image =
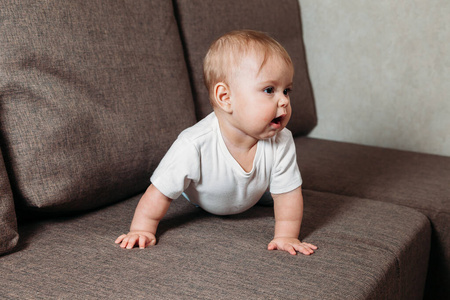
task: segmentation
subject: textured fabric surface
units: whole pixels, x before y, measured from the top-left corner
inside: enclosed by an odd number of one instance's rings
[[[171,1],[39,1],[0,1],[0,141],[16,199],[23,206],[44,211],[70,211],[95,207],[135,195],[147,187],[151,173],[179,132],[195,122],[195,114],[183,52]]]
[[[304,191],[305,209],[301,238],[319,246],[315,254],[309,257],[301,255],[292,256],[284,252],[265,250],[273,234],[273,208],[256,206],[244,214],[224,217],[210,215],[181,199],[174,200],[169,212],[160,224],[158,245],[150,249],[126,251],[113,243],[114,239],[128,229],[138,198],[116,204],[110,207],[75,218],[65,218],[22,225],[19,229],[22,238],[17,252],[0,258],[0,294],[9,299],[46,299],[50,298],[73,299],[294,299],[420,299],[425,278],[429,246],[430,228],[428,220],[421,214],[411,209],[381,202],[340,196],[324,193]]]
[[[302,34],[299,5],[297,0],[242,1],[238,0],[231,0],[218,2],[210,0],[178,0],[174,2],[179,22],[188,65],[191,76],[192,86],[197,115],[199,119],[205,117],[212,109],[208,98],[208,94],[203,82],[202,61],[211,43],[221,35],[232,30],[243,29],[250,29],[262,31],[267,33],[283,45],[289,53],[294,63],[295,71],[293,90],[291,95],[292,117],[287,127],[296,135],[308,133],[316,126],[317,120],[313,96],[307,70]]]
[[[450,294],[450,187],[449,183],[450,173],[450,157],[446,157],[394,150],[307,138],[298,138],[296,142],[298,161],[304,181],[304,188],[344,195],[361,197],[398,204],[416,209],[424,214],[430,219],[433,229],[429,276],[427,284],[427,297],[431,299],[443,299]]]
[[[14,205],[13,196],[11,191],[8,176],[4,164],[2,156],[0,150],[0,255],[5,253],[9,251],[16,245],[18,240],[18,236],[16,216]]]

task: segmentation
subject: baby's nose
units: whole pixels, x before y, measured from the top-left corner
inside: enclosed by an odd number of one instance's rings
[[[287,107],[289,103],[289,99],[288,99],[284,96],[285,97],[280,97],[279,102],[278,100],[278,105],[281,107]]]

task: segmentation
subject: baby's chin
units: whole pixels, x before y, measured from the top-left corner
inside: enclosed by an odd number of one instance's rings
[[[271,129],[260,137],[260,139],[265,140],[265,139],[269,139],[273,137],[277,134],[283,129],[284,129],[284,126],[280,126],[276,129],[275,130],[272,126]]]

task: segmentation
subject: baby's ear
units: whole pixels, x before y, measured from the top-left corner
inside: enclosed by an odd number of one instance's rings
[[[226,83],[220,82],[214,86],[214,99],[218,108],[222,109],[223,111],[228,113],[232,113],[231,99],[229,86]]]

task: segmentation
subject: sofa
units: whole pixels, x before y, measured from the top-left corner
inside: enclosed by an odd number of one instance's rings
[[[432,155],[311,138],[308,134],[318,122],[302,37],[301,16],[298,0],[228,1],[196,0],[76,0],[70,1],[0,0],[0,267],[0,299],[365,299],[448,299],[450,292],[450,157]],[[225,32],[244,28],[267,32],[281,43],[291,55],[295,68],[294,88],[291,98],[293,113],[288,127],[294,134],[299,167],[303,176],[304,216],[300,237],[320,248],[311,256],[293,255],[265,248],[273,235],[274,217],[272,207],[256,206],[241,214],[229,216],[211,215],[181,199],[175,199],[159,227],[157,245],[146,249],[124,250],[114,243],[115,237],[127,232],[139,198],[148,186],[150,176],[164,154],[181,131],[206,116],[211,110],[202,77],[202,59],[212,41]]]

